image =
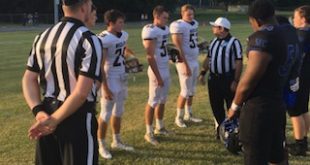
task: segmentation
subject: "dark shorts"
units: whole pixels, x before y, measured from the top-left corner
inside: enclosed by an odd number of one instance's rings
[[[57,128],[53,134],[43,137],[37,142],[36,151],[36,155],[35,164],[40,165],[98,165],[98,154],[97,131],[97,121],[95,115],[95,103],[85,103],[82,107],[77,110],[77,112],[72,115],[59,124]]]
[[[285,109],[285,105],[281,99],[277,100],[273,100],[269,98],[256,97],[247,101],[243,107],[241,111],[240,118],[240,139],[242,142],[244,149],[244,160],[246,165],[261,165],[268,164],[268,162],[274,163],[278,163],[284,160],[284,155],[285,127],[286,122]]]
[[[296,94],[297,98],[296,99],[296,103],[294,107],[290,108],[288,108],[288,114],[292,117],[300,116],[301,115],[308,112],[309,96],[310,88],[310,67],[306,67],[309,69],[308,71],[302,71],[306,68],[302,68],[303,70],[301,71],[300,80],[299,89]]]

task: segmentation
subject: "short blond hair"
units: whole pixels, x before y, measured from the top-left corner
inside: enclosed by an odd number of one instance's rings
[[[182,13],[188,10],[193,10],[191,11],[195,12],[195,8],[191,5],[190,4],[186,4],[182,6],[181,9],[181,13]]]

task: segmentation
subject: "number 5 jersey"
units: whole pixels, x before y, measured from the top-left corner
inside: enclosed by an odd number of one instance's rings
[[[167,45],[169,34],[169,30],[168,26],[160,27],[156,26],[152,24],[147,24],[149,25],[145,25],[142,31],[142,40],[154,40],[155,43],[156,41],[155,48],[155,54],[154,54],[157,65],[159,69],[165,69],[169,68],[169,58],[166,45]]]

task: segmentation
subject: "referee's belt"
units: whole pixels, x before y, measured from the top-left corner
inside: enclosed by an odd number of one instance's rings
[[[45,112],[49,114],[51,114],[57,110],[63,103],[63,101],[60,101],[55,98],[49,97],[45,97],[43,101],[44,109]],[[85,101],[78,109],[83,109],[83,111],[86,111],[91,113],[95,113],[96,109],[96,102],[93,102]],[[77,111],[79,114],[79,110]]]
[[[210,76],[213,77],[227,77],[234,76],[235,72],[235,70],[232,71],[223,73],[216,73],[210,72]]]

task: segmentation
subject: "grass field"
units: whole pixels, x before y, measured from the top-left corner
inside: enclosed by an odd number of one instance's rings
[[[108,161],[100,158],[100,164],[202,164],[206,165],[219,164],[221,165],[242,164],[242,156],[234,156],[227,151],[220,142],[214,139],[214,129],[212,116],[206,87],[198,85],[196,94],[193,106],[194,114],[204,119],[204,122],[200,124],[190,124],[189,128],[181,129],[176,127],[173,122],[175,114],[177,96],[179,92],[179,87],[177,77],[175,73],[175,67],[171,64],[172,83],[166,108],[165,119],[165,123],[167,128],[174,131],[177,134],[167,137],[163,136],[159,137],[160,145],[157,147],[152,146],[144,141],[143,136],[145,132],[144,121],[144,108],[148,95],[148,82],[146,72],[146,63],[140,37],[142,23],[130,23],[126,28],[129,34],[129,47],[134,50],[138,57],[144,65],[144,72],[134,75],[130,75],[129,86],[129,96],[126,103],[122,126],[122,135],[123,141],[135,147],[135,152],[130,153],[118,151],[112,151],[113,159]],[[25,164],[33,164],[35,143],[27,138],[27,130],[33,121],[33,117],[23,98],[21,90],[21,78],[25,68],[26,61],[33,39],[41,30],[35,30],[31,31],[0,32],[0,121],[0,165]],[[226,15],[232,18],[232,34],[241,40],[244,49],[246,45],[246,37],[252,32],[245,16],[236,15]],[[310,164],[310,158],[309,157],[290,157],[290,163],[295,165]],[[210,40],[212,36],[209,26],[202,25],[199,32],[200,36]],[[218,15],[214,13],[213,17],[204,17],[200,14],[198,20],[207,22],[215,18]],[[291,126],[288,122],[288,138],[292,140]],[[107,141],[110,142],[111,134],[109,130]],[[93,29],[96,33],[100,31],[99,27]],[[133,76],[137,78],[133,82]],[[201,61],[204,56],[200,56]]]

